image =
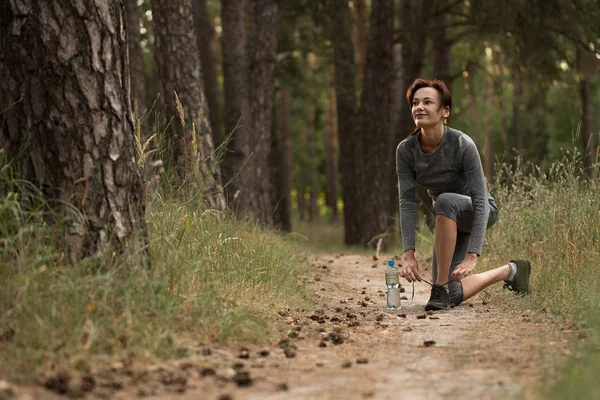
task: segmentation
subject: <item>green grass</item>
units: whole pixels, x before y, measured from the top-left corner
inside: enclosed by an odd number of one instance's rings
[[[0,252],[0,366],[0,376],[14,380],[31,379],[36,367],[48,362],[61,361],[85,370],[133,356],[137,360],[186,356],[179,346],[189,337],[196,343],[203,340],[222,342],[262,342],[277,331],[276,310],[286,307],[310,307],[314,296],[299,283],[305,271],[301,265],[302,255],[297,248],[281,237],[249,222],[239,222],[220,212],[206,209],[198,199],[154,196],[147,211],[152,268],[148,271],[137,266],[135,254],[108,254],[90,258],[75,265],[68,264],[62,255],[59,237],[37,212],[41,207],[23,209],[19,197],[8,189],[20,183],[8,176],[4,170],[0,208],[0,227],[2,234]]]

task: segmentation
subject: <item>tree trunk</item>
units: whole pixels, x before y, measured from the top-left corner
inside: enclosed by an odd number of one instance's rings
[[[392,51],[394,30],[393,25],[393,2],[388,0],[373,0],[372,7],[367,55],[360,113],[361,121],[362,148],[365,155],[362,166],[365,172],[363,183],[363,217],[361,234],[361,243],[376,245],[376,239],[387,232],[389,228],[388,209],[390,191],[389,186],[388,173],[393,170],[391,153],[388,144],[390,133],[389,117],[391,98],[390,83],[393,77],[393,56]],[[386,235],[383,240],[384,249],[389,241]]]
[[[486,58],[484,62],[485,69],[482,72],[482,76],[484,96],[484,127],[485,132],[484,149],[485,161],[484,165],[485,175],[488,181],[492,182],[494,178],[493,140],[493,135],[491,115],[491,103],[493,100],[493,89],[489,69],[489,64]]]
[[[61,221],[61,226],[66,226],[64,246],[71,262],[114,247],[120,249],[129,244],[141,249],[146,239],[144,190],[134,144],[134,124],[129,98],[130,94],[129,71],[122,2],[98,1],[92,6],[67,0],[28,2],[0,2],[0,109],[5,111],[5,125],[0,135],[0,144],[22,178],[43,189],[49,205],[63,207],[66,219]]]
[[[308,169],[307,174],[309,178],[309,218],[310,222],[318,222],[320,218],[318,206],[318,196],[320,191],[318,181],[318,170],[316,150],[316,143],[318,142],[316,138],[315,119],[316,110],[314,105],[310,105],[307,120],[306,146],[308,146],[307,169]]]
[[[237,211],[242,185],[239,175],[246,159],[249,155],[249,150],[243,146],[244,136],[249,133],[250,115],[248,104],[247,67],[248,63],[245,47],[246,39],[246,31],[245,16],[246,0],[222,0],[221,11],[222,24],[223,28],[222,37],[225,119],[225,137],[227,150],[224,154],[222,166],[223,180],[225,184],[225,191],[228,204],[231,210]]]
[[[342,194],[344,206],[344,240],[346,244],[357,244],[361,242],[361,223],[360,216],[362,211],[359,193],[361,188],[360,179],[362,168],[355,168],[361,163],[362,157],[360,150],[360,143],[355,126],[356,116],[355,80],[356,76],[356,66],[354,60],[354,50],[352,40],[352,21],[348,2],[344,0],[332,0],[330,10],[333,22],[332,39],[334,46],[335,80],[336,99],[338,120],[338,130],[341,160],[340,166],[342,175]]]
[[[166,116],[170,123],[167,130],[168,143],[170,150],[170,165],[176,169],[181,178],[191,173],[193,183],[204,190],[203,196],[211,208],[225,209],[225,202],[221,185],[220,168],[214,154],[214,147],[210,123],[208,119],[207,103],[202,84],[201,69],[194,28],[191,0],[153,0],[153,16],[156,44],[155,53],[159,82],[162,89]]]
[[[267,225],[272,224],[272,211],[269,157],[271,136],[272,110],[274,85],[279,8],[277,0],[256,0],[251,3],[252,9],[252,26],[248,43],[249,64],[246,78],[248,82],[248,100],[250,115],[249,130],[235,141],[240,141],[242,152],[247,158],[240,175],[243,188],[239,201],[239,210],[243,213],[251,214],[261,223]]]
[[[586,177],[590,179],[594,179],[594,152],[595,148],[593,139],[591,105],[590,85],[585,75],[579,82],[580,89],[581,109],[581,130],[580,134],[582,147],[584,170]]]
[[[285,231],[290,232],[292,227],[291,220],[291,208],[292,163],[290,139],[289,100],[289,88],[284,85],[281,89],[281,99],[279,107],[274,106],[273,122],[274,128],[272,134],[271,147],[271,172],[273,176],[273,184],[272,199],[275,209],[273,213],[273,222],[274,226]]]
[[[402,0],[400,9],[403,35],[401,55],[402,61],[402,81],[401,96],[405,96],[407,90],[414,80],[419,77],[422,71],[427,35],[423,34],[415,35],[411,33],[417,30],[426,30],[428,24],[422,25],[422,21],[427,21],[426,17],[430,3],[423,0]],[[394,139],[391,158],[395,161],[395,150],[398,143],[405,139],[415,126],[408,103],[402,100],[398,112],[398,121],[397,126],[393,127]],[[426,191],[419,186],[417,190],[418,205],[420,212],[425,216],[428,227],[434,227],[434,217],[430,199]],[[393,167],[389,174],[390,178],[389,189],[389,211],[391,216],[398,213],[398,205],[397,176]]]
[[[522,90],[521,79],[521,73],[518,67],[512,69],[513,75],[513,106],[512,127],[515,143],[515,148],[516,156],[520,159],[519,164],[522,160],[523,152],[523,146],[521,124],[521,116],[520,107]]]
[[[138,107],[138,117],[141,116],[145,109],[145,100],[146,96],[145,85],[145,78],[144,63],[141,45],[140,24],[138,10],[138,0],[124,0],[125,8],[125,13],[127,20],[127,42],[129,53],[129,59],[131,82],[131,103],[133,107],[136,103]]]
[[[364,80],[364,74],[366,58],[367,46],[369,31],[369,11],[365,0],[353,0],[353,6],[354,14],[356,22],[356,33],[355,37],[356,47],[359,53],[358,62],[358,82],[362,83]]]
[[[285,231],[292,232],[292,201],[291,197],[292,187],[292,174],[293,170],[292,159],[291,136],[290,109],[290,101],[289,88],[285,85],[281,90],[280,123],[280,131],[278,151],[280,162],[279,172],[280,176],[279,185],[279,190],[281,194],[278,207],[281,216],[280,218],[281,228]]]
[[[305,168],[302,152],[297,158],[297,166],[300,171],[297,181],[297,205],[299,220],[302,221],[306,220],[306,205],[305,196],[306,180],[304,172]]]
[[[434,57],[434,76],[438,79],[444,81],[449,88],[451,84],[450,67],[450,60],[451,40],[450,40],[447,26],[449,19],[448,0],[437,0],[437,11],[439,14],[436,18],[436,23],[433,37]]]
[[[326,202],[332,213],[332,222],[338,221],[338,211],[337,207],[338,195],[338,144],[336,128],[337,124],[335,94],[335,90],[333,86],[333,64],[328,69],[329,80],[327,109],[325,137],[326,186]]]
[[[504,157],[508,157],[511,153],[511,150],[508,136],[509,128],[509,122],[508,113],[506,108],[505,87],[505,77],[502,51],[498,51],[493,54],[495,54],[495,58],[499,72],[498,77],[498,84],[496,92],[496,96],[498,100],[498,106],[502,120],[502,138],[504,153]]]
[[[394,70],[393,80],[391,84],[392,96],[391,100],[390,121],[393,133],[395,133],[399,125],[400,120],[398,111],[402,109],[403,105],[402,103],[406,102],[405,97],[405,92],[403,78],[402,51],[402,44],[396,43],[393,48]],[[390,135],[389,146],[394,149],[399,144],[396,141],[396,134]],[[395,210],[397,206],[392,209]]]
[[[197,44],[199,51],[203,82],[208,106],[208,112],[214,140],[216,148],[220,146],[223,140],[222,133],[221,113],[219,103],[219,87],[217,78],[216,57],[216,50],[215,31],[212,22],[209,17],[206,4],[206,0],[194,0],[193,6],[195,27]]]

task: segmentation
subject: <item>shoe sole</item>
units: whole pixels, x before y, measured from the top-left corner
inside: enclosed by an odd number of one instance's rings
[[[425,307],[425,311],[432,311],[445,310],[449,308],[432,304],[427,304]]]

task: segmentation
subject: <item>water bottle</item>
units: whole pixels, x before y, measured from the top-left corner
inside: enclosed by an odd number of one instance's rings
[[[393,259],[388,260],[388,265],[385,271],[386,278],[387,294],[387,310],[397,310],[401,307],[399,287],[399,273],[397,268],[395,267]]]

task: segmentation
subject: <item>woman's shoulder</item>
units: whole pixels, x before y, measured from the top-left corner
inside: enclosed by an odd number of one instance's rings
[[[406,138],[399,143],[397,147],[397,152],[402,152],[409,151],[419,145],[418,139],[418,135],[411,135]]]
[[[448,127],[447,133],[449,134],[449,139],[457,143],[458,147],[462,148],[464,147],[475,146],[475,142],[473,140],[469,135],[462,131],[454,128]]]

